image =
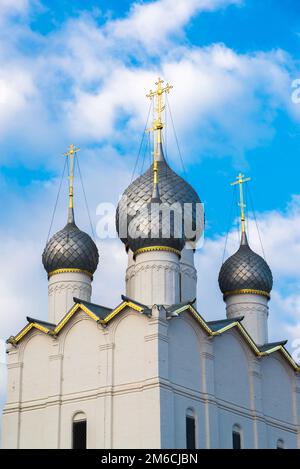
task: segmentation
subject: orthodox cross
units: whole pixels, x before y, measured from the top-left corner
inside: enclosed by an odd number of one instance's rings
[[[73,196],[74,176],[74,157],[79,150],[80,152],[80,148],[76,148],[73,143],[69,146],[69,150],[65,153],[64,152],[64,156],[68,157],[69,161],[69,208],[73,210]]]
[[[239,173],[239,174],[236,179],[238,179],[230,184],[233,186],[239,184],[240,198],[239,207],[240,205],[241,213],[241,223],[242,233],[245,233],[245,209],[246,205],[244,203],[243,184],[251,180],[251,178],[245,178],[245,176],[241,173]]]
[[[159,77],[156,83],[155,82],[156,88],[154,91],[150,90],[150,91],[146,96],[152,100],[154,97],[155,101],[155,108],[156,116],[153,122],[153,127],[149,131],[154,131],[154,184],[158,183],[157,182],[157,157],[160,151],[160,147],[162,140],[161,136],[161,132],[164,126],[162,119],[162,114],[165,109],[165,105],[163,101],[163,93],[169,93],[173,86],[167,83],[164,87],[163,85],[164,81]]]

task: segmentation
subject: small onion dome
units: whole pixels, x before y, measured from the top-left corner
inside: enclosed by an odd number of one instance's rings
[[[86,272],[92,275],[96,270],[98,264],[99,256],[98,250],[96,245],[90,236],[86,233],[80,230],[76,225],[74,220],[73,211],[69,215],[68,222],[64,228],[56,233],[48,242],[45,248],[42,256],[42,260],[44,267],[48,274],[59,269],[78,269]]]
[[[192,224],[191,226],[193,230],[197,228],[196,237],[191,238],[192,241],[197,240],[201,237],[204,227],[204,223],[203,208],[200,200],[196,192],[189,183],[175,173],[168,165],[164,157],[162,146],[160,146],[157,161],[157,170],[159,185],[161,201],[169,205],[179,202],[183,210],[184,204],[191,204],[190,207],[192,214]],[[124,192],[119,202],[116,212],[116,228],[119,236],[123,243],[128,246],[127,227],[138,212],[148,204],[153,190],[153,163],[147,171],[130,184]],[[197,210],[201,211],[197,221]]]
[[[268,265],[264,259],[253,251],[249,246],[246,233],[242,233],[241,243],[237,252],[227,259],[221,268],[219,275],[219,286],[225,298],[229,294],[247,293],[262,294],[268,297],[273,285],[273,279],[271,271]]]
[[[127,246],[136,254],[139,250],[148,249],[167,250],[175,252],[179,255],[184,246],[185,242],[183,234],[182,219],[181,209],[176,212],[176,207],[170,208],[168,204],[163,204],[160,198],[158,185],[154,184],[153,193],[150,202],[135,215],[128,226],[128,231]]]

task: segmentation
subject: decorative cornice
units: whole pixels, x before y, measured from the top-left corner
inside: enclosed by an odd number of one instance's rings
[[[245,294],[252,294],[264,296],[270,299],[270,295],[269,293],[262,290],[248,289],[237,289],[239,290],[235,290],[229,291],[224,293],[223,296],[225,298],[232,295]]]
[[[150,261],[150,263],[144,262],[131,266],[127,269],[125,280],[128,281],[132,280],[135,276],[141,272],[153,271],[157,273],[161,271],[175,273],[180,273],[180,267],[174,262],[169,262],[163,263],[160,261]]]
[[[93,274],[87,271],[88,270],[73,268],[64,268],[60,269],[57,269],[52,271],[48,273],[48,279],[53,276],[58,274],[65,273],[82,273],[93,279]]]
[[[148,247],[140,248],[134,252],[134,257],[135,257],[139,254],[151,251],[164,251],[174,253],[180,258],[181,256],[181,252],[178,250],[174,248],[166,246],[150,246]]]
[[[268,314],[268,307],[267,305],[263,305],[259,303],[234,303],[236,304],[231,304],[226,306],[227,313],[230,315],[230,319],[234,313],[234,317],[244,316],[244,313],[264,313]]]
[[[185,312],[189,312],[207,334],[207,336],[212,338],[220,335],[232,329],[236,329],[248,344],[258,358],[265,357],[275,352],[279,351],[296,372],[300,373],[300,367],[295,361],[285,348],[283,344],[279,343],[267,350],[261,351],[239,320],[230,323],[221,328],[216,331],[212,330],[208,323],[202,317],[193,307],[190,303],[183,305],[178,305],[179,307],[172,312],[179,315]],[[88,307],[81,303],[76,303],[67,314],[54,329],[50,329],[35,322],[31,322],[21,330],[17,336],[11,336],[7,342],[15,346],[32,328],[36,328],[41,332],[49,335],[57,335],[60,331],[76,312],[80,310],[85,313],[98,324],[107,325],[107,323],[122,311],[128,307],[140,314],[145,314],[147,307],[127,298],[103,319],[93,313]],[[160,339],[166,340],[165,336],[157,334]],[[147,340],[151,340],[151,334],[147,336]],[[258,369],[253,368],[253,372],[257,373]],[[207,359],[210,354],[208,352]]]
[[[66,290],[74,293],[74,295],[78,296],[83,299],[87,299],[90,297],[91,289],[91,284],[87,282],[83,283],[82,281],[68,281],[64,282],[57,282],[53,284],[49,284],[48,289],[49,296],[64,292]],[[84,298],[83,294],[87,296]]]

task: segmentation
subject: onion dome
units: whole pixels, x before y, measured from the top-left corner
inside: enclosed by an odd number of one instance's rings
[[[149,202],[132,218],[128,228],[128,235],[126,239],[127,245],[136,255],[139,251],[153,249],[173,251],[179,255],[184,246],[185,242],[182,229],[182,216],[181,209],[177,211],[175,206],[171,211],[168,204],[163,204],[160,197],[158,184],[154,183],[152,196]]]
[[[61,230],[54,234],[52,238],[48,242],[45,248],[42,256],[42,260],[44,267],[48,274],[49,274],[62,269],[72,269],[83,271],[92,276],[96,269],[98,264],[99,256],[97,246],[89,235],[79,229],[75,223],[74,218],[73,209],[70,209],[69,214],[68,221],[65,227]]]
[[[180,204],[184,215],[184,204],[190,204],[189,208],[185,207],[185,214],[187,214],[187,209],[191,211],[192,219],[191,228],[196,231],[196,235],[185,238],[194,241],[198,240],[202,234],[204,226],[204,219],[202,209],[202,205],[198,195],[191,185],[173,171],[166,162],[163,152],[162,145],[160,145],[157,160],[157,169],[159,184],[160,199],[162,203],[170,206],[174,204]],[[147,171],[130,184],[124,192],[119,202],[116,212],[116,228],[120,238],[127,247],[129,246],[129,240],[127,235],[129,226],[135,216],[145,209],[150,200],[153,189],[153,163]]]
[[[53,273],[60,273],[64,271],[83,272],[92,277],[97,268],[99,257],[97,246],[88,234],[80,230],[75,223],[74,214],[73,203],[74,157],[80,149],[71,144],[68,152],[64,154],[68,158],[69,168],[69,205],[68,218],[66,226],[55,234],[47,243],[42,255],[42,261],[45,269],[50,277]]]
[[[269,297],[273,284],[273,279],[271,271],[265,260],[251,249],[248,243],[247,237],[245,232],[242,232],[241,243],[237,252],[227,259],[221,268],[219,275],[219,287],[225,297],[231,294],[247,293],[260,294]]]

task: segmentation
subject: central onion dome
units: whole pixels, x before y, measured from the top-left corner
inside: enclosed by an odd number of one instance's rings
[[[152,128],[154,140],[154,160],[150,168],[127,187],[120,200],[116,211],[116,227],[119,237],[127,248],[132,250],[135,255],[140,249],[159,250],[175,250],[179,255],[187,240],[196,243],[203,231],[204,225],[203,207],[197,194],[191,186],[171,169],[165,159],[162,146],[162,132],[164,125],[162,118],[162,114],[165,109],[165,105],[163,101],[163,95],[168,93],[172,87],[168,83],[163,85],[164,81],[158,78],[155,91],[150,90],[147,97],[155,101],[153,109],[156,113]],[[155,212],[154,201],[158,207]],[[168,220],[166,216],[167,210],[169,215]]]
[[[247,237],[245,232],[243,231],[240,246],[237,252],[227,259],[221,268],[219,275],[219,286],[224,296],[241,293],[254,293],[269,296],[273,285],[273,279],[271,271],[268,265],[264,259],[253,251],[251,249],[248,243]]]
[[[184,226],[182,226],[183,235],[180,240],[170,237],[169,241],[174,248],[180,250],[182,249],[186,240],[196,241],[201,235],[204,227],[203,218],[203,212],[199,213],[199,209],[202,210],[201,202],[195,190],[182,178],[175,173],[168,165],[164,157],[162,146],[160,144],[157,160],[157,173],[159,184],[159,201],[164,204],[170,207],[174,204],[178,204],[181,208],[184,215],[184,204],[191,204],[185,207],[185,213],[190,212],[192,222],[190,227],[197,232],[189,238],[184,236]],[[140,248],[143,243],[143,238],[137,239],[133,243],[129,235],[129,226],[141,226],[140,231],[144,232],[150,220],[148,216],[145,217],[145,213],[149,212],[149,204],[151,200],[153,189],[153,163],[145,173],[140,176],[131,184],[127,188],[124,192],[119,202],[116,212],[116,228],[120,238],[126,246],[131,248],[133,251]],[[176,234],[178,218],[174,212],[174,225],[170,227],[170,231]],[[157,239],[152,239],[151,244],[159,243],[163,245],[162,235]],[[152,223],[159,223],[158,219]],[[197,209],[199,215],[197,218]]]
[[[92,276],[96,269],[98,264],[99,256],[97,246],[89,235],[79,229],[75,223],[73,214],[71,214],[65,227],[61,230],[54,234],[52,238],[48,242],[45,248],[42,256],[42,260],[44,267],[48,274],[61,269],[74,269],[86,272]]]
[[[175,206],[171,212],[168,204],[163,204],[160,197],[158,183],[154,181],[152,196],[150,200],[132,219],[128,229],[128,235],[126,239],[128,247],[135,253],[144,248],[158,248],[162,250],[166,248],[179,254],[183,248],[185,243],[182,231],[182,215],[180,207]],[[157,172],[157,162],[154,171]]]

